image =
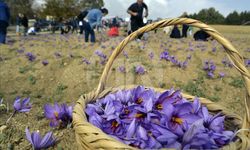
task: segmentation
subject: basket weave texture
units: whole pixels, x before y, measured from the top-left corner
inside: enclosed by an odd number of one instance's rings
[[[85,112],[84,112],[87,104],[95,101],[99,98],[101,98],[110,93],[115,92],[120,89],[129,89],[135,86],[123,86],[116,88],[109,88],[105,89],[105,85],[108,77],[108,74],[114,61],[118,55],[122,52],[124,48],[129,42],[133,40],[139,35],[156,29],[161,28],[168,26],[185,24],[196,27],[202,29],[209,34],[223,46],[229,58],[233,63],[235,68],[239,71],[242,76],[243,80],[245,84],[246,92],[246,97],[244,101],[245,111],[244,116],[239,116],[233,113],[229,110],[209,100],[204,98],[200,98],[201,103],[206,106],[210,112],[215,113],[222,112],[222,114],[226,116],[226,126],[229,125],[235,129],[243,129],[237,135],[237,140],[223,147],[223,149],[228,150],[235,150],[237,149],[246,150],[250,149],[250,110],[249,112],[250,104],[250,76],[249,72],[244,65],[244,59],[230,42],[226,39],[218,32],[216,30],[201,22],[193,19],[185,18],[177,18],[173,19],[167,19],[154,23],[148,25],[134,32],[124,39],[116,48],[110,57],[105,67],[103,72],[97,89],[91,92],[80,97],[74,109],[73,114],[73,124],[75,132],[78,149],[89,150],[103,149],[107,150],[116,149],[136,149],[118,141],[106,134],[100,129],[94,126],[88,122]],[[191,101],[195,97],[188,94],[182,93],[182,96]],[[162,92],[165,90],[163,89],[153,88],[155,91]]]

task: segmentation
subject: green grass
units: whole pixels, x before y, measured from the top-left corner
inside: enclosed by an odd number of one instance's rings
[[[244,83],[242,78],[240,77],[232,77],[232,81],[228,84],[230,85],[237,88],[243,88],[244,87]]]

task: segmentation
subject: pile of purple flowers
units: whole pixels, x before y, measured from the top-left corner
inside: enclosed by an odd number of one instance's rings
[[[44,113],[46,118],[50,120],[50,126],[52,127],[56,127],[60,125],[64,127],[71,123],[72,121],[72,115],[73,107],[71,106],[67,106],[67,104],[63,104],[59,105],[58,103],[55,103],[54,106],[47,104],[44,107]]]
[[[216,66],[212,60],[208,61],[205,61],[204,63],[203,70],[205,70],[206,71],[209,78],[214,78],[214,71],[216,70]]]
[[[94,103],[88,104],[85,111],[88,117],[88,121],[112,137],[126,144],[137,148],[146,149],[172,148],[181,149],[214,149],[219,148],[231,142],[234,136],[233,132],[224,130],[224,121],[225,117],[220,115],[221,114],[213,115],[209,114],[208,110],[204,105],[203,107],[197,98],[192,103],[183,98],[179,90],[175,91],[172,89],[161,94],[151,89],[147,89],[142,86],[137,87],[129,90],[120,90],[115,93],[110,94]]]

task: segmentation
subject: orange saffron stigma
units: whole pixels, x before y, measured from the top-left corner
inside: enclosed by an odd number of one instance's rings
[[[124,110],[125,114],[129,114],[130,111],[127,109]]]
[[[134,116],[137,118],[143,118],[145,115],[141,113],[138,113]]]
[[[173,122],[179,123],[177,124],[182,124],[183,122],[184,121],[180,118],[174,117],[172,119]]]
[[[141,104],[143,101],[143,99],[142,98],[138,98],[136,101],[137,104]]]
[[[162,110],[163,108],[162,104],[157,104],[156,108],[159,110]]]
[[[117,121],[113,121],[112,123],[112,127],[115,128],[117,128],[119,124],[118,123]]]
[[[57,119],[59,115],[57,111],[54,111],[54,114]]]

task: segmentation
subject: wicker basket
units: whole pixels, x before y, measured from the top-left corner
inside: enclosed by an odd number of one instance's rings
[[[111,92],[115,92],[119,89],[128,89],[134,86],[127,86],[115,88],[111,88],[105,89],[106,79],[107,81],[108,74],[114,61],[128,43],[136,38],[140,34],[154,30],[158,28],[162,28],[168,26],[175,25],[186,24],[203,29],[205,31],[221,44],[223,45],[230,59],[233,63],[235,67],[241,74],[243,78],[245,84],[246,90],[246,98],[244,102],[246,113],[243,117],[241,117],[224,108],[223,107],[204,98],[200,98],[202,104],[207,106],[210,112],[215,112],[213,113],[222,112],[226,117],[226,125],[230,124],[231,127],[239,129],[243,129],[237,135],[237,140],[222,148],[231,150],[240,149],[245,150],[250,149],[250,135],[249,131],[250,127],[250,114],[249,110],[250,106],[250,76],[249,72],[243,64],[243,58],[228,40],[227,40],[218,32],[214,29],[203,23],[196,20],[185,18],[178,18],[174,19],[168,19],[157,22],[146,26],[138,30],[130,35],[121,42],[117,47],[110,57],[105,67],[103,72],[98,86],[96,90],[89,93],[80,97],[74,109],[73,116],[73,124],[78,145],[78,149],[91,149],[89,150],[104,149],[108,150],[115,149],[136,149],[118,141],[106,134],[100,129],[96,127],[89,123],[86,116],[84,111],[87,104],[94,101],[98,98],[103,97]],[[195,97],[190,95],[182,93],[183,97],[187,98],[189,101]],[[158,89],[154,88],[155,91],[163,92],[165,89]]]

